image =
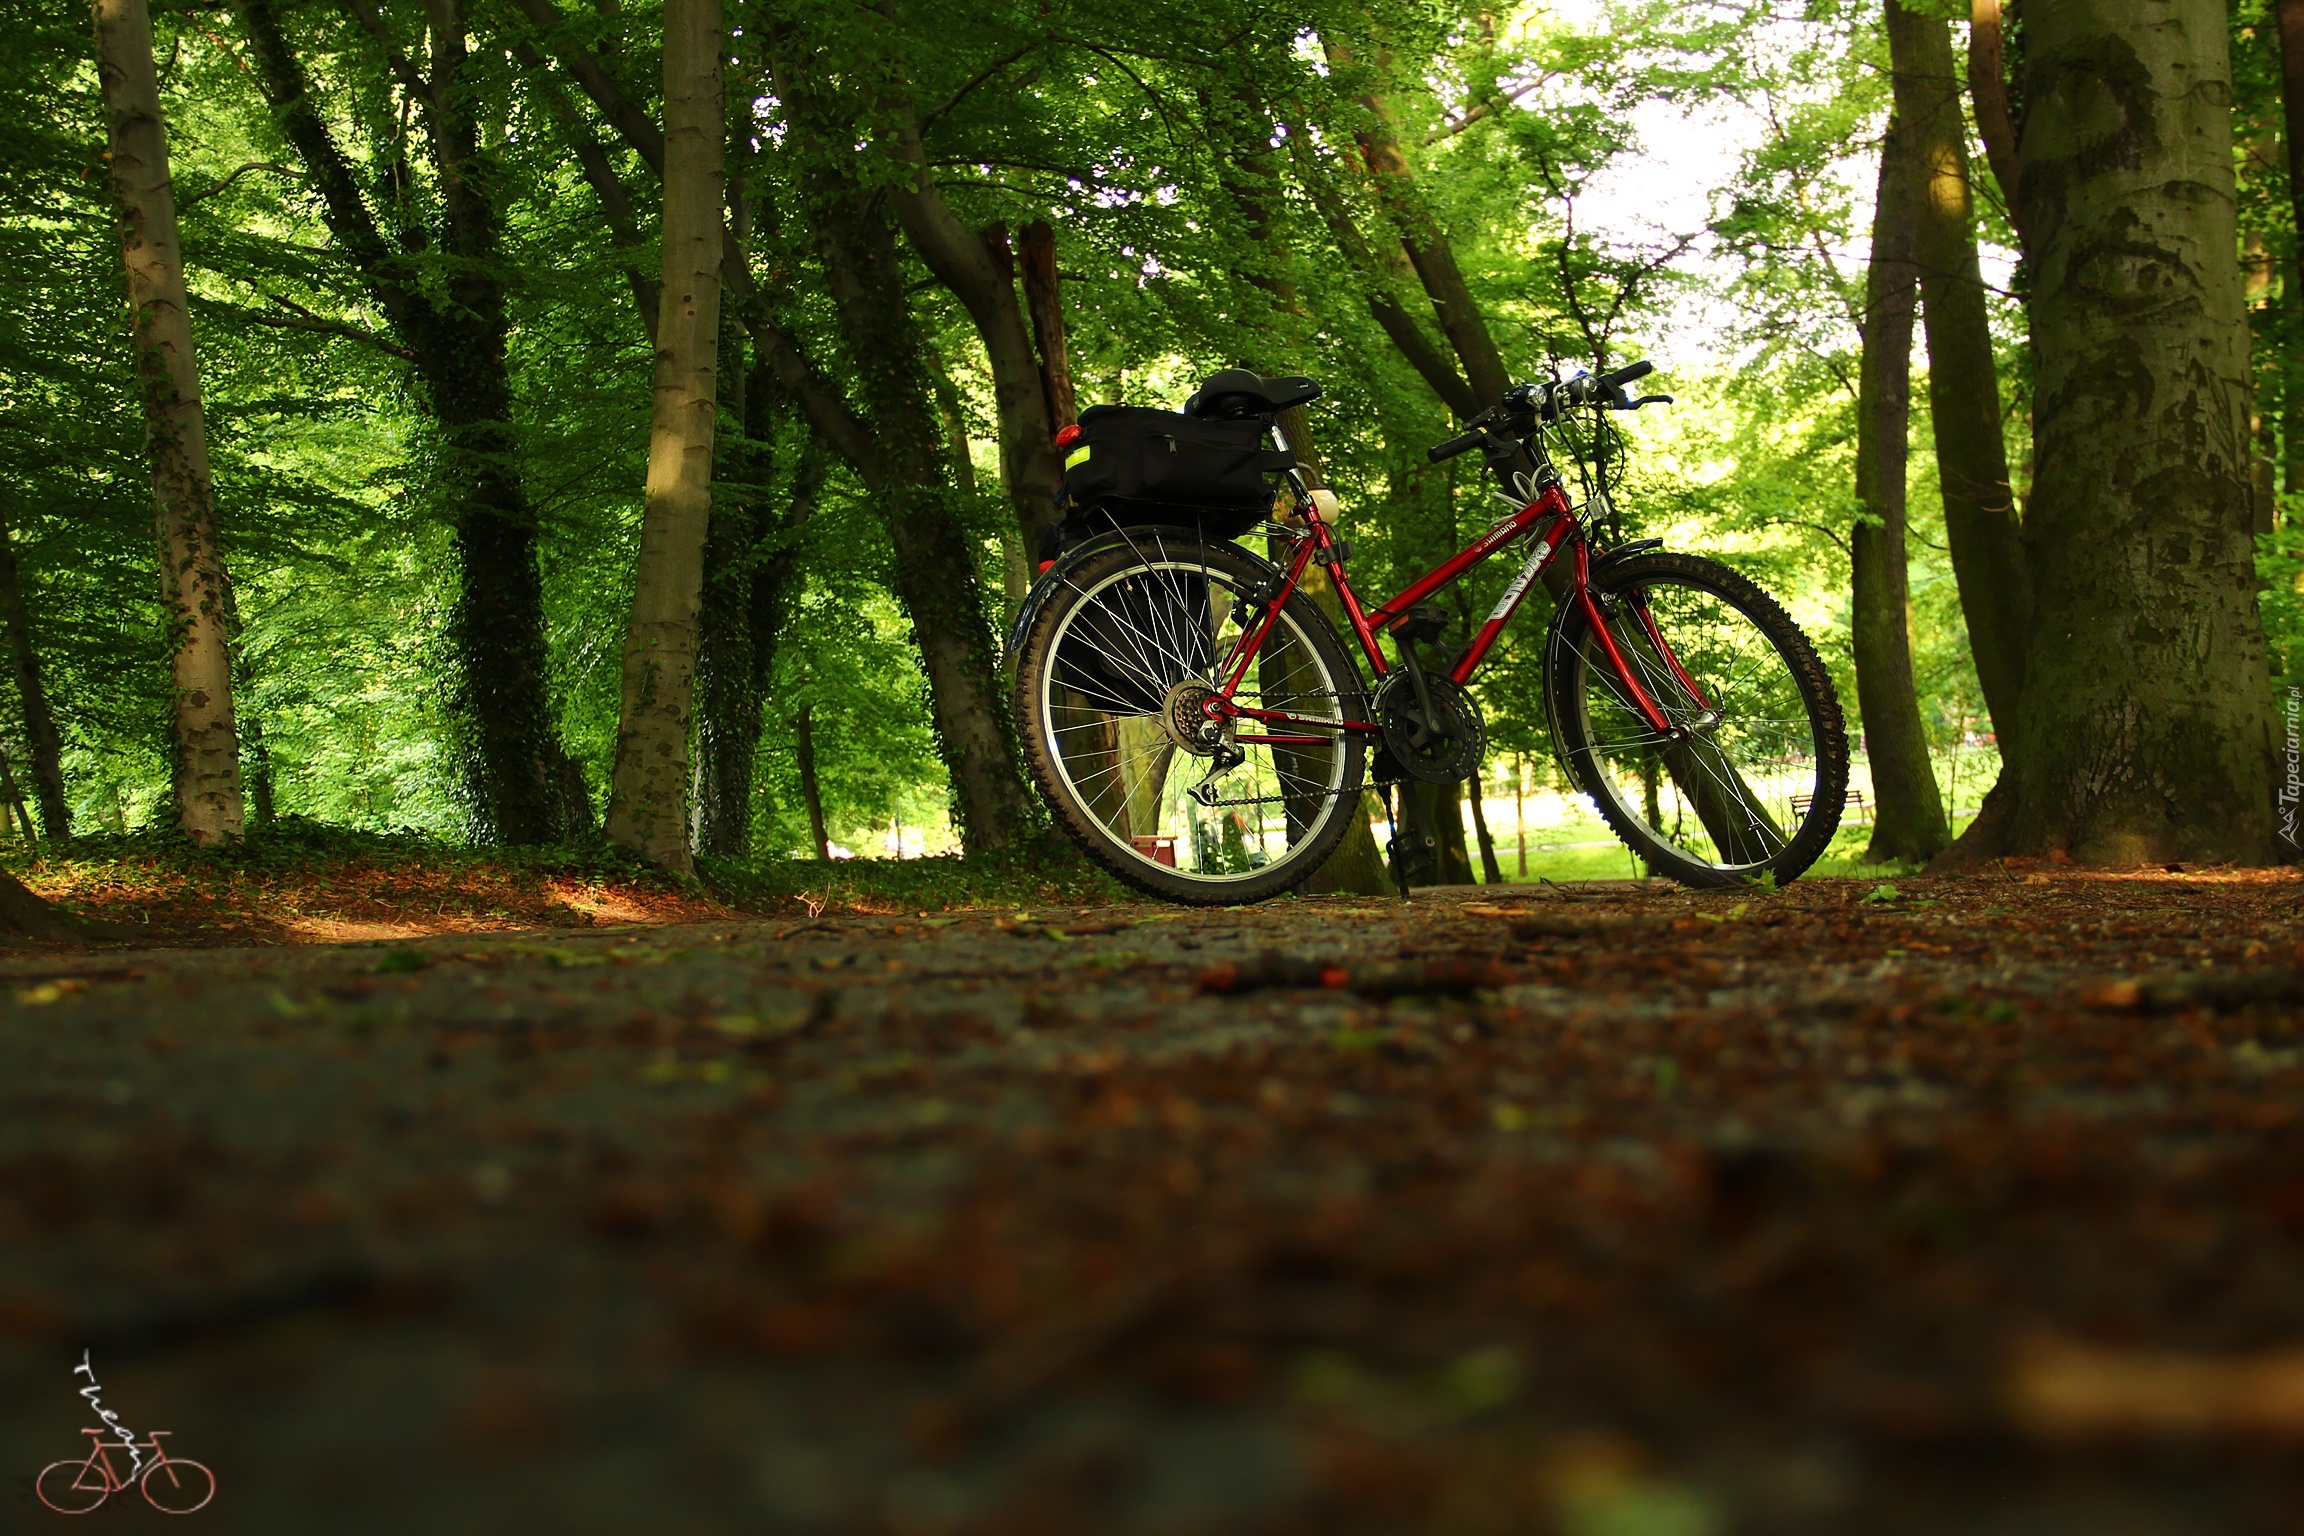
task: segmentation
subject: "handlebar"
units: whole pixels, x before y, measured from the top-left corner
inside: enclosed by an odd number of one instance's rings
[[[1624,385],[1644,377],[1653,372],[1654,364],[1643,360],[1597,376],[1577,376],[1557,387],[1562,403],[1571,406],[1598,404],[1622,408],[1621,391]]]
[[[1608,389],[1616,389],[1647,376],[1655,370],[1652,361],[1641,360],[1600,376],[1596,383]]]
[[[1471,419],[1469,431],[1426,450],[1429,463],[1438,463],[1485,444],[1494,434],[1490,428],[1502,413],[1508,428],[1515,415],[1551,421],[1565,408],[1594,405],[1604,409],[1635,409],[1650,402],[1671,403],[1670,395],[1649,395],[1634,401],[1625,397],[1623,387],[1654,372],[1652,361],[1641,360],[1596,376],[1581,375],[1563,382],[1515,386],[1500,404]],[[1522,421],[1522,436],[1533,421]]]
[[[1427,449],[1428,462],[1438,463],[1478,446],[1487,435],[1485,428],[1475,429]]]

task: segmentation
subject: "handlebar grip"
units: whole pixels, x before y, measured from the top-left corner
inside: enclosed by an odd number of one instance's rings
[[[1601,375],[1594,382],[1601,390],[1614,390],[1646,376],[1654,371],[1654,363],[1642,360]]]
[[[1486,434],[1484,429],[1476,429],[1427,449],[1428,462],[1437,463],[1453,457],[1480,445]]]

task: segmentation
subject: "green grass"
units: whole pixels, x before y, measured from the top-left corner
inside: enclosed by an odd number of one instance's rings
[[[698,859],[698,875],[707,888],[740,906],[765,906],[796,900],[814,908],[885,910],[932,910],[961,907],[1020,907],[1105,904],[1142,899],[1090,864],[1056,834],[1045,834],[1025,845],[991,854],[823,861],[768,858],[746,860]]]
[[[1606,847],[1530,848],[1527,875],[1518,874],[1517,844],[1507,837],[1498,841],[1497,856],[1507,884],[1539,881],[1619,880],[1644,877],[1645,871],[1628,849],[1615,842]],[[1823,856],[1803,876],[1892,880],[1918,873],[1919,865],[1903,862],[1867,863],[1862,857],[1873,833],[1869,822],[1839,827]],[[1547,839],[1584,844],[1608,835],[1604,825],[1596,821],[1544,829]],[[1956,836],[1972,818],[1964,818],[1953,828]]]
[[[294,911],[331,889],[389,906],[423,892],[425,909],[442,891],[524,888],[559,880],[712,898],[737,907],[771,911],[839,909],[889,910],[1108,903],[1131,896],[1051,833],[1015,849],[988,855],[824,862],[771,857],[699,860],[693,879],[655,868],[596,837],[537,847],[473,847],[414,830],[379,834],[286,817],[221,847],[196,848],[173,827],[77,837],[62,843],[0,845],[0,868],[83,892],[102,892],[122,903],[162,903],[170,892],[190,891],[228,900],[237,912]]]
[[[1552,881],[1622,880],[1641,877],[1646,873],[1627,848],[1616,842],[1605,847],[1540,849],[1532,846],[1529,851],[1527,875],[1519,874],[1517,844],[1504,842],[1497,847],[1498,862],[1507,884]]]

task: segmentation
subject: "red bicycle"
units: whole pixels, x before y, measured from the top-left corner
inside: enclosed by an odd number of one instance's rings
[[[206,1506],[216,1493],[214,1475],[201,1463],[168,1456],[158,1442],[172,1432],[156,1431],[136,1451],[150,1452],[153,1460],[123,1477],[109,1458],[122,1445],[98,1428],[82,1428],[92,1441],[88,1457],[78,1461],[65,1460],[47,1466],[36,1479],[36,1493],[43,1503],[59,1513],[75,1514],[93,1511],[111,1495],[137,1483],[151,1505],[164,1513],[192,1513]]]
[[[1131,411],[1140,440],[1103,444],[1131,495],[1073,512],[1075,543],[1047,565],[1015,625],[1017,715],[1026,757],[1057,822],[1094,859],[1129,885],[1192,904],[1258,901],[1304,884],[1362,815],[1372,756],[1402,890],[1436,842],[1406,782],[1451,784],[1479,771],[1487,735],[1469,684],[1530,591],[1541,580],[1554,599],[1542,687],[1555,750],[1576,787],[1649,868],[1695,887],[1794,879],[1821,855],[1837,829],[1849,770],[1841,707],[1813,645],[1773,598],[1733,568],[1661,549],[1657,539],[1623,542],[1610,495],[1624,445],[1606,415],[1670,397],[1628,398],[1651,364],[1519,387],[1429,455],[1434,462],[1479,448],[1512,509],[1465,548],[1374,609],[1356,594],[1348,574],[1350,547],[1285,453],[1271,450],[1277,413],[1319,394],[1312,382],[1230,370],[1211,379],[1179,416]],[[1285,470],[1277,522],[1230,524],[1185,501],[1193,456],[1254,451],[1256,471]],[[1428,659],[1417,648],[1442,638],[1444,610],[1426,601],[1505,548],[1521,565],[1475,633]],[[1317,572],[1373,679],[1365,678],[1310,589]],[[1220,534],[1261,532],[1277,559],[1263,558]],[[1572,504],[1553,447],[1577,469],[1584,498]]]

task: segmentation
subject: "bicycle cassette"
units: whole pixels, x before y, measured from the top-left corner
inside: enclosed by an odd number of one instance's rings
[[[1379,687],[1374,700],[1374,714],[1386,747],[1406,776],[1427,783],[1441,784],[1459,782],[1478,770],[1486,751],[1485,727],[1475,703],[1461,686],[1443,675],[1426,674],[1425,687],[1431,706],[1431,718],[1425,720],[1413,677],[1402,668],[1391,673]]]

